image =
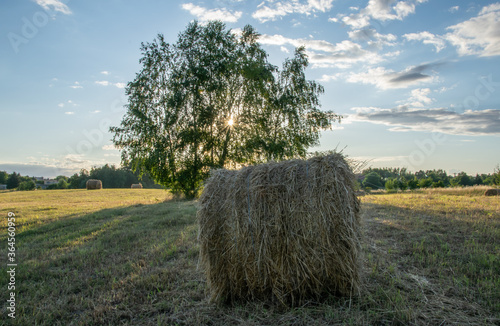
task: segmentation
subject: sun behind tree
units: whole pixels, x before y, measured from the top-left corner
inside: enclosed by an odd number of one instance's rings
[[[161,34],[151,43],[142,44],[142,69],[125,89],[128,96],[127,111],[119,127],[112,127],[114,145],[122,150],[122,162],[142,171],[147,171],[160,183],[189,197],[194,197],[212,169],[306,156],[308,147],[318,144],[320,131],[331,128],[333,122],[340,121],[340,117],[331,111],[320,111],[318,96],[324,91],[321,85],[305,79],[305,71],[309,63],[303,47],[297,48],[294,57],[285,61],[281,70],[267,62],[267,55],[258,42],[259,34],[250,26],[246,26],[238,37],[221,22],[213,21],[203,25],[193,22],[179,36],[177,43],[169,45]]]

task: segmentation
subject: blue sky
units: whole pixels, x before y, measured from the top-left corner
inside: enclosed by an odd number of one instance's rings
[[[172,44],[190,21],[222,20],[235,32],[250,23],[261,35],[260,42],[268,53],[270,62],[280,66],[284,59],[292,55],[295,47],[305,45],[310,61],[306,76],[321,83],[326,89],[320,100],[324,109],[331,109],[344,116],[343,123],[322,134],[320,146],[310,150],[344,149],[345,153],[374,167],[405,167],[411,170],[444,169],[449,172],[491,173],[500,161],[500,1],[380,0],[286,0],[244,1],[230,0],[208,1],[132,1],[5,0],[0,3],[0,87],[1,147],[0,170],[38,176],[70,175],[84,168],[107,163],[120,165],[120,154],[112,145],[108,126],[120,124],[127,100],[124,88],[140,69],[140,43],[152,41],[160,32]]]

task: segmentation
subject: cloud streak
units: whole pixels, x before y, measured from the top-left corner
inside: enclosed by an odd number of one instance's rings
[[[64,14],[68,15],[72,14],[72,12],[66,4],[59,0],[35,0],[36,3],[44,9],[46,10],[50,10],[51,9],[57,12],[60,12]]]
[[[126,84],[124,83],[114,83],[104,80],[102,81],[95,81],[95,84],[97,84],[101,86],[114,86],[118,88],[122,88],[122,89],[126,87]]]
[[[259,39],[259,43],[267,45],[273,45],[280,46],[291,45],[295,47],[305,46],[311,63],[316,67],[340,67],[344,68],[352,64],[360,62],[378,63],[384,61],[384,56],[379,54],[375,51],[370,51],[365,49],[359,44],[349,40],[345,40],[339,43],[333,44],[327,41],[322,40],[304,39],[294,39],[285,37],[281,35],[261,35]]]
[[[295,1],[265,1],[259,5],[259,9],[252,14],[252,17],[258,20],[262,23],[268,21],[277,19],[290,14],[296,13],[309,15],[316,12],[328,12],[332,7],[333,0],[308,0],[307,2]]]
[[[220,20],[224,22],[237,22],[242,15],[242,11],[236,11],[232,12],[226,8],[218,9],[209,9],[199,6],[195,5],[192,3],[182,4],[182,9],[189,11],[189,13],[197,17],[201,21],[205,22],[211,20]]]
[[[392,70],[388,70],[382,67],[372,68],[365,72],[355,73],[350,73],[346,79],[349,82],[354,83],[371,84],[376,86],[381,89],[390,89],[405,88],[424,82],[431,82],[435,78],[427,73],[427,71],[431,70],[443,64],[441,63],[435,63],[431,64],[425,64],[409,67],[403,71],[399,72],[396,72]]]
[[[331,21],[336,22],[340,22],[351,27],[353,29],[360,29],[369,26],[371,19],[382,21],[398,20],[402,20],[407,16],[415,12],[416,5],[424,2],[427,0],[410,0],[406,1],[386,0],[369,0],[367,6],[359,11],[346,16],[342,15],[338,15],[336,18],[332,18]]]
[[[458,113],[445,108],[426,109],[420,108],[411,108],[405,105],[390,109],[385,109],[373,107],[356,107],[352,109],[355,113],[347,118],[351,121],[362,121],[390,126],[390,131],[417,131],[438,132],[453,135],[469,135],[473,136],[486,135],[493,135],[500,136],[500,110],[496,109],[482,110],[469,110],[462,113]]]
[[[425,32],[404,34],[403,37],[407,39],[409,41],[421,41],[425,44],[429,44],[434,46],[436,51],[436,52],[440,52],[442,50],[446,47],[446,43],[444,39],[440,36],[438,36],[426,31],[423,31]]]

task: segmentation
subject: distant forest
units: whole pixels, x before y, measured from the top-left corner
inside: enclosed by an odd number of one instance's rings
[[[384,189],[391,191],[424,188],[436,188],[455,187],[481,185],[488,185],[493,186],[500,185],[500,172],[498,166],[494,173],[490,174],[477,174],[474,176],[461,172],[452,176],[448,175],[444,170],[429,170],[425,171],[421,170],[413,173],[404,168],[370,168],[363,170],[363,172],[357,175],[357,184],[359,188],[363,188],[369,190]]]
[[[500,186],[500,170],[498,166],[493,174],[485,174],[467,175],[464,171],[450,177],[443,169],[411,172],[404,168],[369,168],[356,175],[357,187],[369,190],[385,189],[390,192],[401,190],[412,190],[420,188],[437,188],[481,185]],[[62,175],[55,178],[57,183],[49,185],[45,189],[78,189],[85,188],[87,180],[92,179],[102,180],[103,188],[130,188],[132,184],[141,183],[144,188],[164,188],[158,184],[146,173],[140,178],[138,172],[134,173],[129,167],[123,167],[117,168],[113,165],[107,164],[101,167],[95,167],[88,171],[84,169],[68,178]],[[23,176],[15,172],[9,174],[4,171],[0,171],[0,184],[7,184],[7,189],[28,190],[41,189],[44,181],[37,181],[33,177]]]
[[[46,187],[47,190],[54,189],[79,189],[86,188],[86,182],[90,179],[96,179],[101,180],[103,184],[103,188],[130,188],[132,184],[141,183],[144,188],[163,188],[162,186],[155,183],[146,172],[139,178],[139,173],[135,173],[128,167],[123,167],[117,168],[113,165],[107,164],[101,167],[94,167],[89,171],[85,169],[80,170],[80,173],[76,173],[70,177],[61,175],[56,177],[57,182]],[[22,176],[14,171],[11,175],[4,171],[0,171],[0,184],[7,184],[7,189],[28,190],[42,189],[43,181],[34,180],[34,177]]]

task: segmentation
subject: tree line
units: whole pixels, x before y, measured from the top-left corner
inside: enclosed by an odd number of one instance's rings
[[[480,185],[489,185],[491,186],[500,185],[500,169],[498,166],[492,174],[483,174],[469,175],[465,172],[461,172],[452,176],[447,174],[443,169],[411,172],[404,168],[369,168],[362,171],[362,173],[357,175],[358,186],[368,190],[385,189],[390,192],[394,192],[400,190],[411,190],[419,188],[434,188],[457,187]]]
[[[76,173],[69,177],[62,175],[56,177],[55,180],[58,182],[45,187],[49,190],[54,189],[81,189],[86,188],[86,182],[90,179],[96,179],[101,180],[103,184],[103,188],[130,188],[132,184],[141,183],[144,188],[163,188],[152,179],[148,173],[141,175],[137,172],[133,172],[130,167],[118,167],[107,164],[101,167],[94,167],[89,171],[85,169],[81,169],[79,173]],[[43,181],[37,180],[33,177],[23,176],[19,173],[14,172],[9,174],[5,171],[0,171],[0,184],[7,184],[7,189],[28,190],[42,189]]]
[[[401,190],[412,190],[420,188],[432,188],[459,187],[479,185],[500,186],[500,167],[495,168],[494,173],[469,175],[463,171],[453,176],[449,175],[442,169],[412,172],[404,168],[387,168],[368,168],[359,173],[356,180],[359,188],[370,190],[385,189],[390,192]],[[150,175],[146,173],[140,176],[138,172],[133,172],[131,167],[119,167],[107,164],[101,167],[93,167],[90,171],[83,169],[69,177],[61,175],[56,177],[57,183],[50,185],[45,189],[82,189],[86,187],[87,180],[92,179],[102,180],[104,188],[130,188],[132,184],[141,183],[144,188],[164,188],[156,183]],[[9,174],[4,171],[0,171],[0,184],[7,184],[7,189],[28,190],[41,189],[44,181],[36,181],[33,177],[23,176],[15,172]]]

